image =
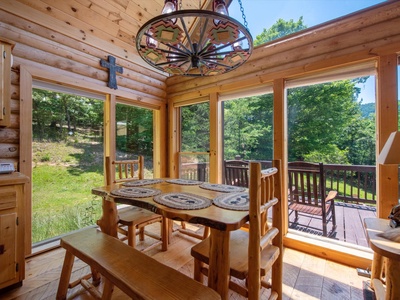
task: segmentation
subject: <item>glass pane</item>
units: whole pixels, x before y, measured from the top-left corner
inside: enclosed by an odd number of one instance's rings
[[[356,244],[360,246],[368,246],[362,221],[366,217],[376,217],[375,196],[376,192],[375,159],[375,76],[362,77],[294,88],[287,90],[288,108],[288,155],[289,167],[291,162],[300,161],[315,163],[323,163],[323,171],[326,196],[331,191],[337,192],[334,202],[333,209],[337,227],[333,226],[333,218],[327,221],[327,236],[335,240]],[[289,228],[316,236],[323,236],[323,221],[319,214],[309,214],[312,207],[295,205],[293,197],[289,197]],[[289,196],[296,189],[296,185],[289,185]],[[307,174],[302,174],[297,180],[306,179]],[[309,208],[308,213],[303,213],[305,207]],[[323,201],[326,197],[322,196],[319,200]],[[289,173],[291,179],[294,173]]]
[[[116,104],[116,160],[124,160],[137,159],[138,155],[143,155],[145,168],[144,177],[147,178],[153,178],[153,114],[152,110],[122,104]]]
[[[91,187],[104,185],[103,170],[103,101],[63,93],[34,89],[33,94],[32,128],[33,136],[32,144],[33,152],[33,159],[32,182],[33,187],[32,198],[33,211],[32,222],[32,243],[43,241],[89,225],[94,225],[101,215],[101,202],[90,194]]]
[[[207,182],[209,181],[209,153],[200,154],[196,153],[192,154],[184,154],[180,153],[180,174],[179,178],[183,179],[196,180]]]
[[[209,151],[209,103],[207,102],[186,106],[180,107],[181,113],[181,152],[205,152]]]
[[[228,160],[238,159],[264,161],[271,161],[273,157],[273,94],[267,94],[249,97],[226,101],[224,103],[224,159]]]

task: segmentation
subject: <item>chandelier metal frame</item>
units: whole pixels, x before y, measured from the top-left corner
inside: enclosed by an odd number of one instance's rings
[[[173,75],[196,76],[211,76],[226,73],[237,68],[247,61],[253,49],[253,39],[247,28],[232,17],[208,10],[188,10],[184,9],[157,16],[144,24],[138,31],[136,39],[136,48],[142,59],[154,68]]]

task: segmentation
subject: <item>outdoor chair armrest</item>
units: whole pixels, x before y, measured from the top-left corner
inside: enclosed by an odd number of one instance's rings
[[[337,191],[330,191],[328,194],[328,195],[325,200],[325,202],[330,201],[332,201],[332,203],[337,195]]]

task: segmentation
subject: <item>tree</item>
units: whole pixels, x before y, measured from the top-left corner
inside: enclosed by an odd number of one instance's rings
[[[135,155],[144,155],[149,158],[152,157],[153,149],[153,114],[151,110],[127,105],[117,104],[116,109],[116,120],[117,124],[116,129],[116,134],[117,150],[124,152],[124,155],[134,154]]]
[[[181,151],[205,152],[210,150],[209,137],[209,103],[207,102],[186,106],[181,107],[181,130],[182,134],[181,139]]]
[[[264,28],[262,33],[257,36],[254,42],[254,46],[266,43],[266,42],[280,38],[307,28],[307,27],[303,22],[303,17],[301,16],[297,22],[294,22],[292,18],[290,21],[284,21],[283,19],[279,19],[275,24],[271,26],[268,30]]]

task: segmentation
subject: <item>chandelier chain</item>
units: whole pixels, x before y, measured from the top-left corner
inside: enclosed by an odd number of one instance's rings
[[[238,2],[240,6],[240,10],[242,14],[242,17],[244,21],[244,25],[247,30],[248,30],[248,25],[244,11],[243,4],[242,6],[242,1],[240,0],[238,0]]]

